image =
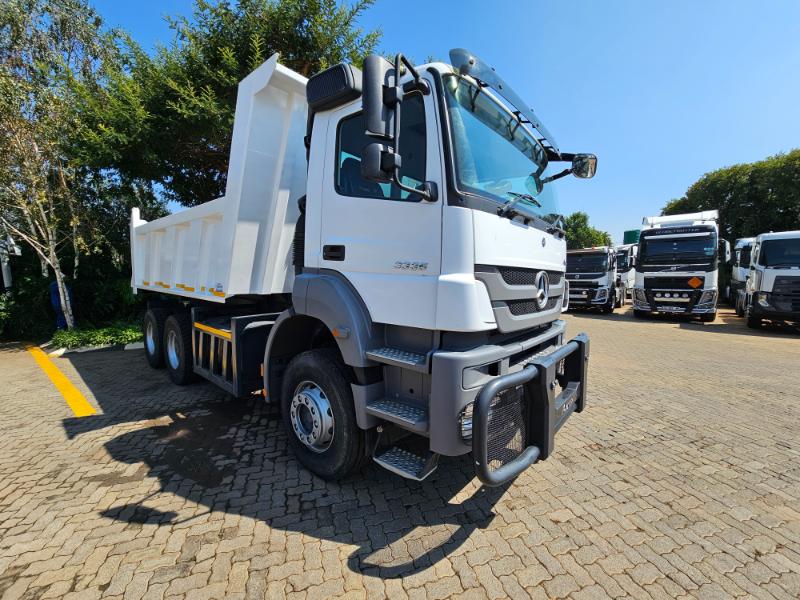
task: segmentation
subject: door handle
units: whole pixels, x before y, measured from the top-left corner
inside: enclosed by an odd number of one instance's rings
[[[344,261],[345,257],[345,245],[323,245],[323,260],[334,261]]]

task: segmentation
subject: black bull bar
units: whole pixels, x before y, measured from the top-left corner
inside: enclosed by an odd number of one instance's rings
[[[555,435],[573,412],[582,412],[585,406],[589,348],[588,334],[582,333],[549,354],[534,357],[527,362],[522,370],[495,378],[483,387],[474,404],[473,411],[473,454],[477,476],[482,483],[488,486],[500,485],[514,478],[539,459],[544,460],[553,452]],[[489,448],[491,407],[493,399],[505,390],[512,389],[523,385],[524,392],[523,401],[527,403],[526,420],[526,447],[517,457],[495,469],[490,468]],[[556,383],[561,384],[561,392],[556,396]],[[564,363],[563,371],[559,373],[558,368],[562,359]]]

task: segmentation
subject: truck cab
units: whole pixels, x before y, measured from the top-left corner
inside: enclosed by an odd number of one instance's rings
[[[451,64],[437,63],[415,67],[400,54],[392,64],[380,56],[366,57],[363,70],[341,63],[306,80],[271,59],[240,83],[226,197],[147,224],[133,214],[133,289],[163,294],[145,318],[146,353],[152,366],[165,365],[178,384],[200,375],[240,397],[258,394],[280,406],[291,448],[304,466],[323,478],[338,479],[357,470],[369,459],[404,477],[422,480],[437,468],[439,457],[472,453],[478,478],[487,485],[502,484],[553,452],[556,431],[585,404],[588,337],[582,334],[569,341],[561,314],[566,302],[565,233],[555,191],[556,180],[567,175],[592,177],[597,160],[593,155],[563,153],[537,116],[490,67],[466,49],[451,50]]]
[[[800,231],[787,231],[766,233],[757,236],[753,244],[748,274],[745,285],[746,303],[745,310],[748,327],[759,328],[765,320],[775,322],[800,323]]]
[[[624,306],[627,298],[631,296],[635,283],[635,271],[634,267],[638,248],[637,244],[629,243],[631,244],[622,244],[615,246],[617,273],[617,285],[622,288],[622,300],[621,305]]]
[[[731,306],[733,306],[738,316],[744,316],[744,312],[746,303],[746,282],[749,274],[752,249],[755,239],[753,236],[748,238],[740,238],[735,241],[733,250],[731,275],[729,289],[729,298]]]
[[[705,322],[714,322],[717,313],[719,270],[719,264],[728,262],[730,257],[730,245],[725,241],[719,242],[718,227],[718,211],[705,211],[698,213],[644,218],[638,246],[638,253],[635,267],[634,314],[638,319],[656,313],[696,317]]]
[[[569,308],[594,308],[607,313],[612,313],[616,307],[622,306],[624,299],[624,289],[620,284],[617,273],[617,251],[611,246],[594,247],[567,251],[567,266],[566,275],[569,286]]]

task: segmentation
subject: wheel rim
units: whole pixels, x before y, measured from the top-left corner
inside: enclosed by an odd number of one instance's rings
[[[303,381],[295,389],[290,406],[290,419],[295,437],[306,447],[314,452],[319,453],[325,452],[331,445],[334,435],[334,419],[330,403],[326,395],[318,385],[310,381]]]
[[[155,334],[155,328],[152,322],[147,322],[145,330],[145,342],[147,350],[150,355],[154,355],[156,347]]]
[[[180,365],[180,360],[178,350],[178,338],[176,330],[169,330],[167,337],[167,355],[170,366],[173,370],[177,370]]]

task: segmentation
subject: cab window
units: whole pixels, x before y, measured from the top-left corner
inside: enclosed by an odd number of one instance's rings
[[[398,200],[419,201],[421,196],[400,189],[394,184],[372,182],[361,177],[361,155],[365,145],[377,141],[365,134],[365,125],[363,113],[358,113],[344,118],[339,122],[337,133],[335,188],[338,193],[345,196]],[[414,93],[403,100],[401,110],[400,149],[402,164],[399,174],[400,181],[405,185],[420,190],[425,181],[426,147],[426,130],[423,97],[418,93]]]

